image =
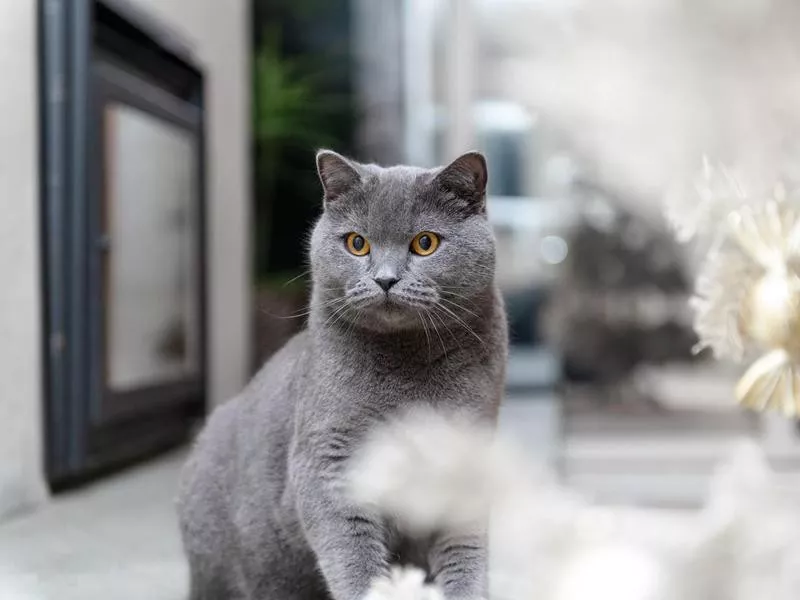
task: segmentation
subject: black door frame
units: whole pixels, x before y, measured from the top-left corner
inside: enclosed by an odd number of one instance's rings
[[[207,268],[206,183],[203,77],[200,67],[180,39],[138,10],[121,0],[39,0],[40,104],[41,219],[43,308],[46,469],[51,484],[57,487],[137,459],[187,439],[195,421],[204,415],[207,389]],[[199,249],[198,291],[200,328],[201,383],[170,397],[154,391],[153,398],[141,396],[130,411],[98,419],[106,388],[98,362],[102,348],[102,306],[97,292],[100,275],[97,224],[98,164],[102,111],[97,102],[107,96],[189,129],[198,139]],[[128,72],[133,90],[113,79]]]

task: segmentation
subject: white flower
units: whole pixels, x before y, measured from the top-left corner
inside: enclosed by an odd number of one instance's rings
[[[444,596],[437,587],[425,584],[425,575],[421,570],[414,568],[395,568],[388,577],[376,580],[364,600],[444,600]]]
[[[707,157],[703,157],[703,170],[694,177],[688,186],[679,186],[668,193],[666,201],[666,217],[675,230],[679,241],[699,240],[703,244],[712,243],[719,231],[719,224],[724,221],[730,213],[747,203],[752,193],[742,181],[740,176],[731,168],[724,165],[712,165]]]

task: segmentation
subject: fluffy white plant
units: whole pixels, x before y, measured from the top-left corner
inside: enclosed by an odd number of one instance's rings
[[[435,587],[425,584],[425,573],[418,569],[410,568],[395,568],[388,577],[377,580],[364,600],[444,600],[443,594]]]
[[[462,419],[442,416],[431,411],[416,411],[374,433],[352,465],[351,490],[356,500],[404,526],[412,534],[423,534],[434,529],[465,527],[491,510],[491,600],[751,600],[800,598],[800,526],[800,513],[775,483],[758,448],[745,444],[715,475],[708,505],[702,512],[679,514],[595,506],[561,488],[527,462],[523,454]],[[417,570],[396,571],[391,578],[377,583],[369,600],[440,600],[439,592],[424,584],[424,575]]]
[[[742,443],[728,461],[720,466],[712,482],[709,501],[699,518],[705,540],[704,564],[717,582],[717,589],[725,592],[724,598],[731,600],[752,600],[766,598],[773,600],[795,600],[800,597],[800,508],[795,494],[779,482],[771,470],[761,449],[753,443]]]

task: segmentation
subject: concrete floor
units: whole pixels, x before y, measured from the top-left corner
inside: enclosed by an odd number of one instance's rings
[[[0,525],[0,600],[185,600],[187,596],[187,569],[182,553],[174,508],[176,484],[186,451],[179,451],[80,490],[56,496],[43,510]],[[543,461],[559,472],[564,468],[564,455],[575,451],[565,444],[563,420],[559,401],[540,384],[546,378],[535,366],[540,363],[517,356],[518,362],[512,359],[508,379],[513,382],[501,415],[501,429],[521,441],[532,457]],[[629,501],[633,491],[654,487],[639,474],[625,490]],[[562,473],[570,485],[591,490],[597,487],[583,482],[568,470]],[[597,474],[604,484],[609,481],[609,471],[600,469]],[[598,450],[592,447],[590,455],[596,457]],[[657,476],[663,479],[664,471],[657,471]],[[631,442],[626,438],[623,447]]]
[[[184,600],[187,596],[187,569],[184,563],[173,505],[177,480],[184,453],[178,452],[79,491],[57,496],[45,509],[0,525],[0,600]]]
[[[81,490],[56,496],[44,509],[0,525],[0,600],[184,600],[187,596],[187,570],[182,554],[174,509],[176,485],[185,452],[181,451],[120,474]],[[557,419],[553,403],[542,398],[528,403],[517,394],[511,397],[504,410],[503,427],[523,437],[531,453],[552,460],[557,430]]]
[[[187,569],[182,553],[174,508],[175,487],[186,451],[180,451],[80,490],[56,496],[45,508],[33,514],[0,525],[0,600],[184,600],[187,596]],[[568,484],[595,497],[599,483],[624,492],[628,501],[644,489],[656,490],[655,483],[634,472],[628,487],[610,481],[608,469],[590,469],[586,472],[600,480],[585,482],[586,475],[567,459],[575,450],[575,440],[567,445],[560,402],[545,388],[552,365],[539,357],[516,352],[510,362],[508,395],[501,414],[501,430],[520,441],[534,460],[542,461],[565,477]],[[696,485],[681,484],[685,488],[703,493],[705,486],[703,481]],[[589,455],[594,459],[600,455],[593,447]],[[663,478],[664,472],[659,470],[656,478]],[[617,446],[620,437],[611,436]]]

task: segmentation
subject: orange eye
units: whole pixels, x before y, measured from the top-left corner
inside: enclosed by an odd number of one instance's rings
[[[366,238],[354,232],[350,232],[346,238],[346,246],[349,252],[357,256],[364,256],[370,253],[370,246]]]
[[[424,231],[418,234],[412,241],[410,247],[411,251],[420,256],[427,256],[435,252],[439,245],[440,241],[438,236],[432,232]]]

